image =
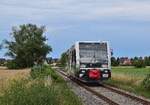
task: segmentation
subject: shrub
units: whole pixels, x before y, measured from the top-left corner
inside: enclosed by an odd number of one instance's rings
[[[137,68],[145,68],[146,66],[144,61],[142,60],[138,60],[133,62],[135,63],[133,65]]]
[[[45,69],[42,69],[44,68],[40,65],[37,65],[33,67],[32,66],[30,74],[33,79],[40,77],[42,77]]]
[[[6,65],[8,69],[18,69],[19,67],[15,61],[13,59],[12,61],[8,61]]]
[[[150,90],[150,74],[148,74],[145,79],[144,79],[142,83],[145,88],[149,90]]]

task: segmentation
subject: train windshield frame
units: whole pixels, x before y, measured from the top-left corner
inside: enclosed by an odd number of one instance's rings
[[[80,60],[81,66],[84,65],[87,67],[102,67],[100,66],[104,64],[108,65],[108,54],[107,47],[107,43],[79,43],[79,50]]]

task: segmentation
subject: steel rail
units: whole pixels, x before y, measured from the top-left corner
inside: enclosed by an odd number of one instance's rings
[[[96,96],[101,99],[108,103],[110,105],[119,105],[119,104],[115,102],[103,95],[95,91],[84,84],[78,80],[78,79],[67,75],[63,72],[59,70],[56,71],[60,73],[71,80],[76,83],[80,86],[82,87]]]
[[[129,98],[137,101],[138,102],[139,102],[144,105],[150,105],[150,101],[146,100],[136,96],[134,96],[125,92],[118,89],[115,89],[116,87],[111,86],[104,84],[102,86],[107,89],[119,94],[125,96],[125,97],[129,97]]]

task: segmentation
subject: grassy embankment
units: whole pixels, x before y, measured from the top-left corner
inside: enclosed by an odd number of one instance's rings
[[[0,87],[0,105],[80,105],[82,104],[80,100],[69,88],[66,83],[61,77],[56,74],[54,70],[47,66],[43,66],[41,67],[36,67],[32,69],[30,75],[24,77],[21,76],[13,78],[13,80],[7,80],[7,84],[4,84],[4,80],[3,83],[3,87]],[[21,75],[23,75],[22,73]]]
[[[144,88],[144,85],[143,87],[142,83],[144,79],[147,75],[148,74],[150,74],[150,68],[142,68],[126,67],[113,67],[112,70],[112,78],[108,81],[106,82],[112,85],[116,86],[123,89],[134,93],[140,95],[144,96],[148,98],[150,98],[150,90]]]

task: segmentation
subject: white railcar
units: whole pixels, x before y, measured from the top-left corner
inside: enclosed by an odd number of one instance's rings
[[[69,75],[70,75],[74,76],[78,78],[82,81],[91,83],[96,82],[101,82],[101,81],[109,79],[111,76],[111,51],[109,45],[107,41],[78,41],[80,42],[76,42],[67,52],[66,51],[68,59],[67,66],[68,71]]]

